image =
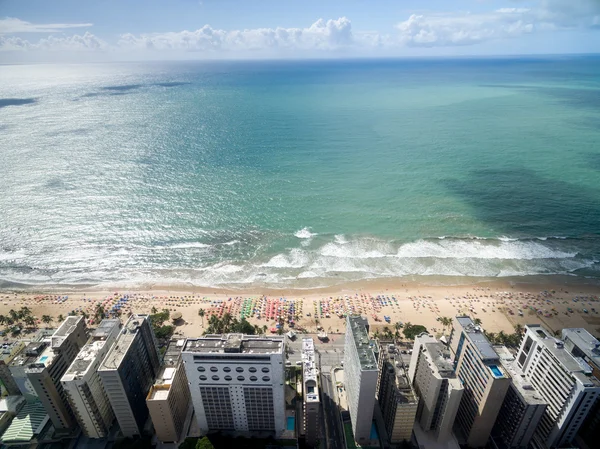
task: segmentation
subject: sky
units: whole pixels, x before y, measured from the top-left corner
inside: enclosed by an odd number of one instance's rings
[[[309,58],[445,56],[465,56],[600,53],[600,0],[92,0],[0,0],[0,63],[22,62],[131,60],[198,59]]]

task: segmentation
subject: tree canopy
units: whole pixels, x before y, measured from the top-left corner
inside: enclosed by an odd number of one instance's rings
[[[402,331],[405,337],[406,338],[410,340],[414,340],[416,336],[424,332],[427,332],[427,328],[425,326],[421,325],[414,325],[410,323],[406,323]]]

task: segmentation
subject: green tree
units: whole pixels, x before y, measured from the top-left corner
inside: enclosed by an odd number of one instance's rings
[[[170,339],[173,334],[175,330],[175,327],[170,325],[165,325],[154,329],[155,334],[156,338],[161,339]]]
[[[452,319],[448,317],[442,317],[441,316],[440,321],[443,327],[444,331],[448,328],[452,326]]]
[[[59,314],[58,318],[56,319],[60,322],[64,321],[65,318],[64,317],[62,314]]]
[[[202,321],[202,327],[204,327],[204,317],[206,313],[205,308],[204,310],[203,308],[199,310],[198,315],[201,317]]]
[[[268,327],[267,325],[263,325],[262,328],[262,333],[265,334],[267,333]]]
[[[479,318],[475,318],[473,321],[473,322],[476,326],[480,326],[482,323],[481,319]]]
[[[515,324],[514,327],[515,334],[516,334],[520,336],[524,333],[524,327],[520,324]]]
[[[16,311],[14,309],[10,309],[9,311],[9,315],[13,322],[16,322],[20,320],[20,314]]]
[[[151,314],[156,314],[158,311],[156,307],[154,305],[151,309]]]
[[[403,330],[404,337],[410,340],[414,340],[416,336],[424,332],[427,332],[427,328],[422,325],[414,325],[410,323],[406,323]]]
[[[196,443],[196,445],[195,449],[215,449],[213,445],[207,437],[206,436],[202,438]]]
[[[53,320],[52,316],[48,315],[44,315],[41,317],[41,321],[46,324],[50,324]]]
[[[30,327],[35,327],[37,321],[36,320],[33,316],[25,316],[24,321],[25,324]]]
[[[25,306],[24,306],[20,308],[19,312],[22,318],[33,315],[32,314],[32,312],[30,308]]]
[[[2,315],[0,315],[0,325],[2,325],[6,323],[6,316]]]

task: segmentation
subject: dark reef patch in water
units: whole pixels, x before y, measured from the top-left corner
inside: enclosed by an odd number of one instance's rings
[[[33,104],[37,103],[37,99],[31,98],[0,98],[0,108],[2,108],[12,106],[21,106],[26,105]]]

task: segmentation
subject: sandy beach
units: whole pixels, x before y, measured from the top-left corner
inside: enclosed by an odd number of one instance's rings
[[[512,333],[516,324],[540,323],[554,331],[567,327],[583,327],[596,335],[600,335],[600,287],[592,285],[517,284],[495,281],[461,286],[431,286],[413,283],[364,283],[341,288],[318,291],[232,291],[211,289],[159,288],[136,290],[42,292],[0,292],[0,314],[8,316],[9,310],[28,306],[39,321],[43,315],[51,315],[56,323],[60,315],[85,312],[89,315],[88,325],[93,327],[95,310],[99,304],[108,312],[121,311],[122,317],[130,313],[150,313],[155,309],[181,312],[183,318],[177,322],[176,334],[191,337],[202,335],[211,314],[221,315],[228,312],[239,319],[243,317],[262,328],[266,326],[269,332],[276,327],[278,316],[294,316],[294,327],[314,333],[319,325],[330,334],[343,333],[345,328],[344,314],[359,313],[368,317],[373,329],[382,331],[387,326],[393,331],[395,322],[422,324],[434,335],[446,334],[437,318],[467,314],[480,319],[485,331]],[[203,318],[199,316],[199,309],[204,309],[206,314]],[[40,321],[38,327],[48,326]],[[388,324],[383,317],[389,317]]]

